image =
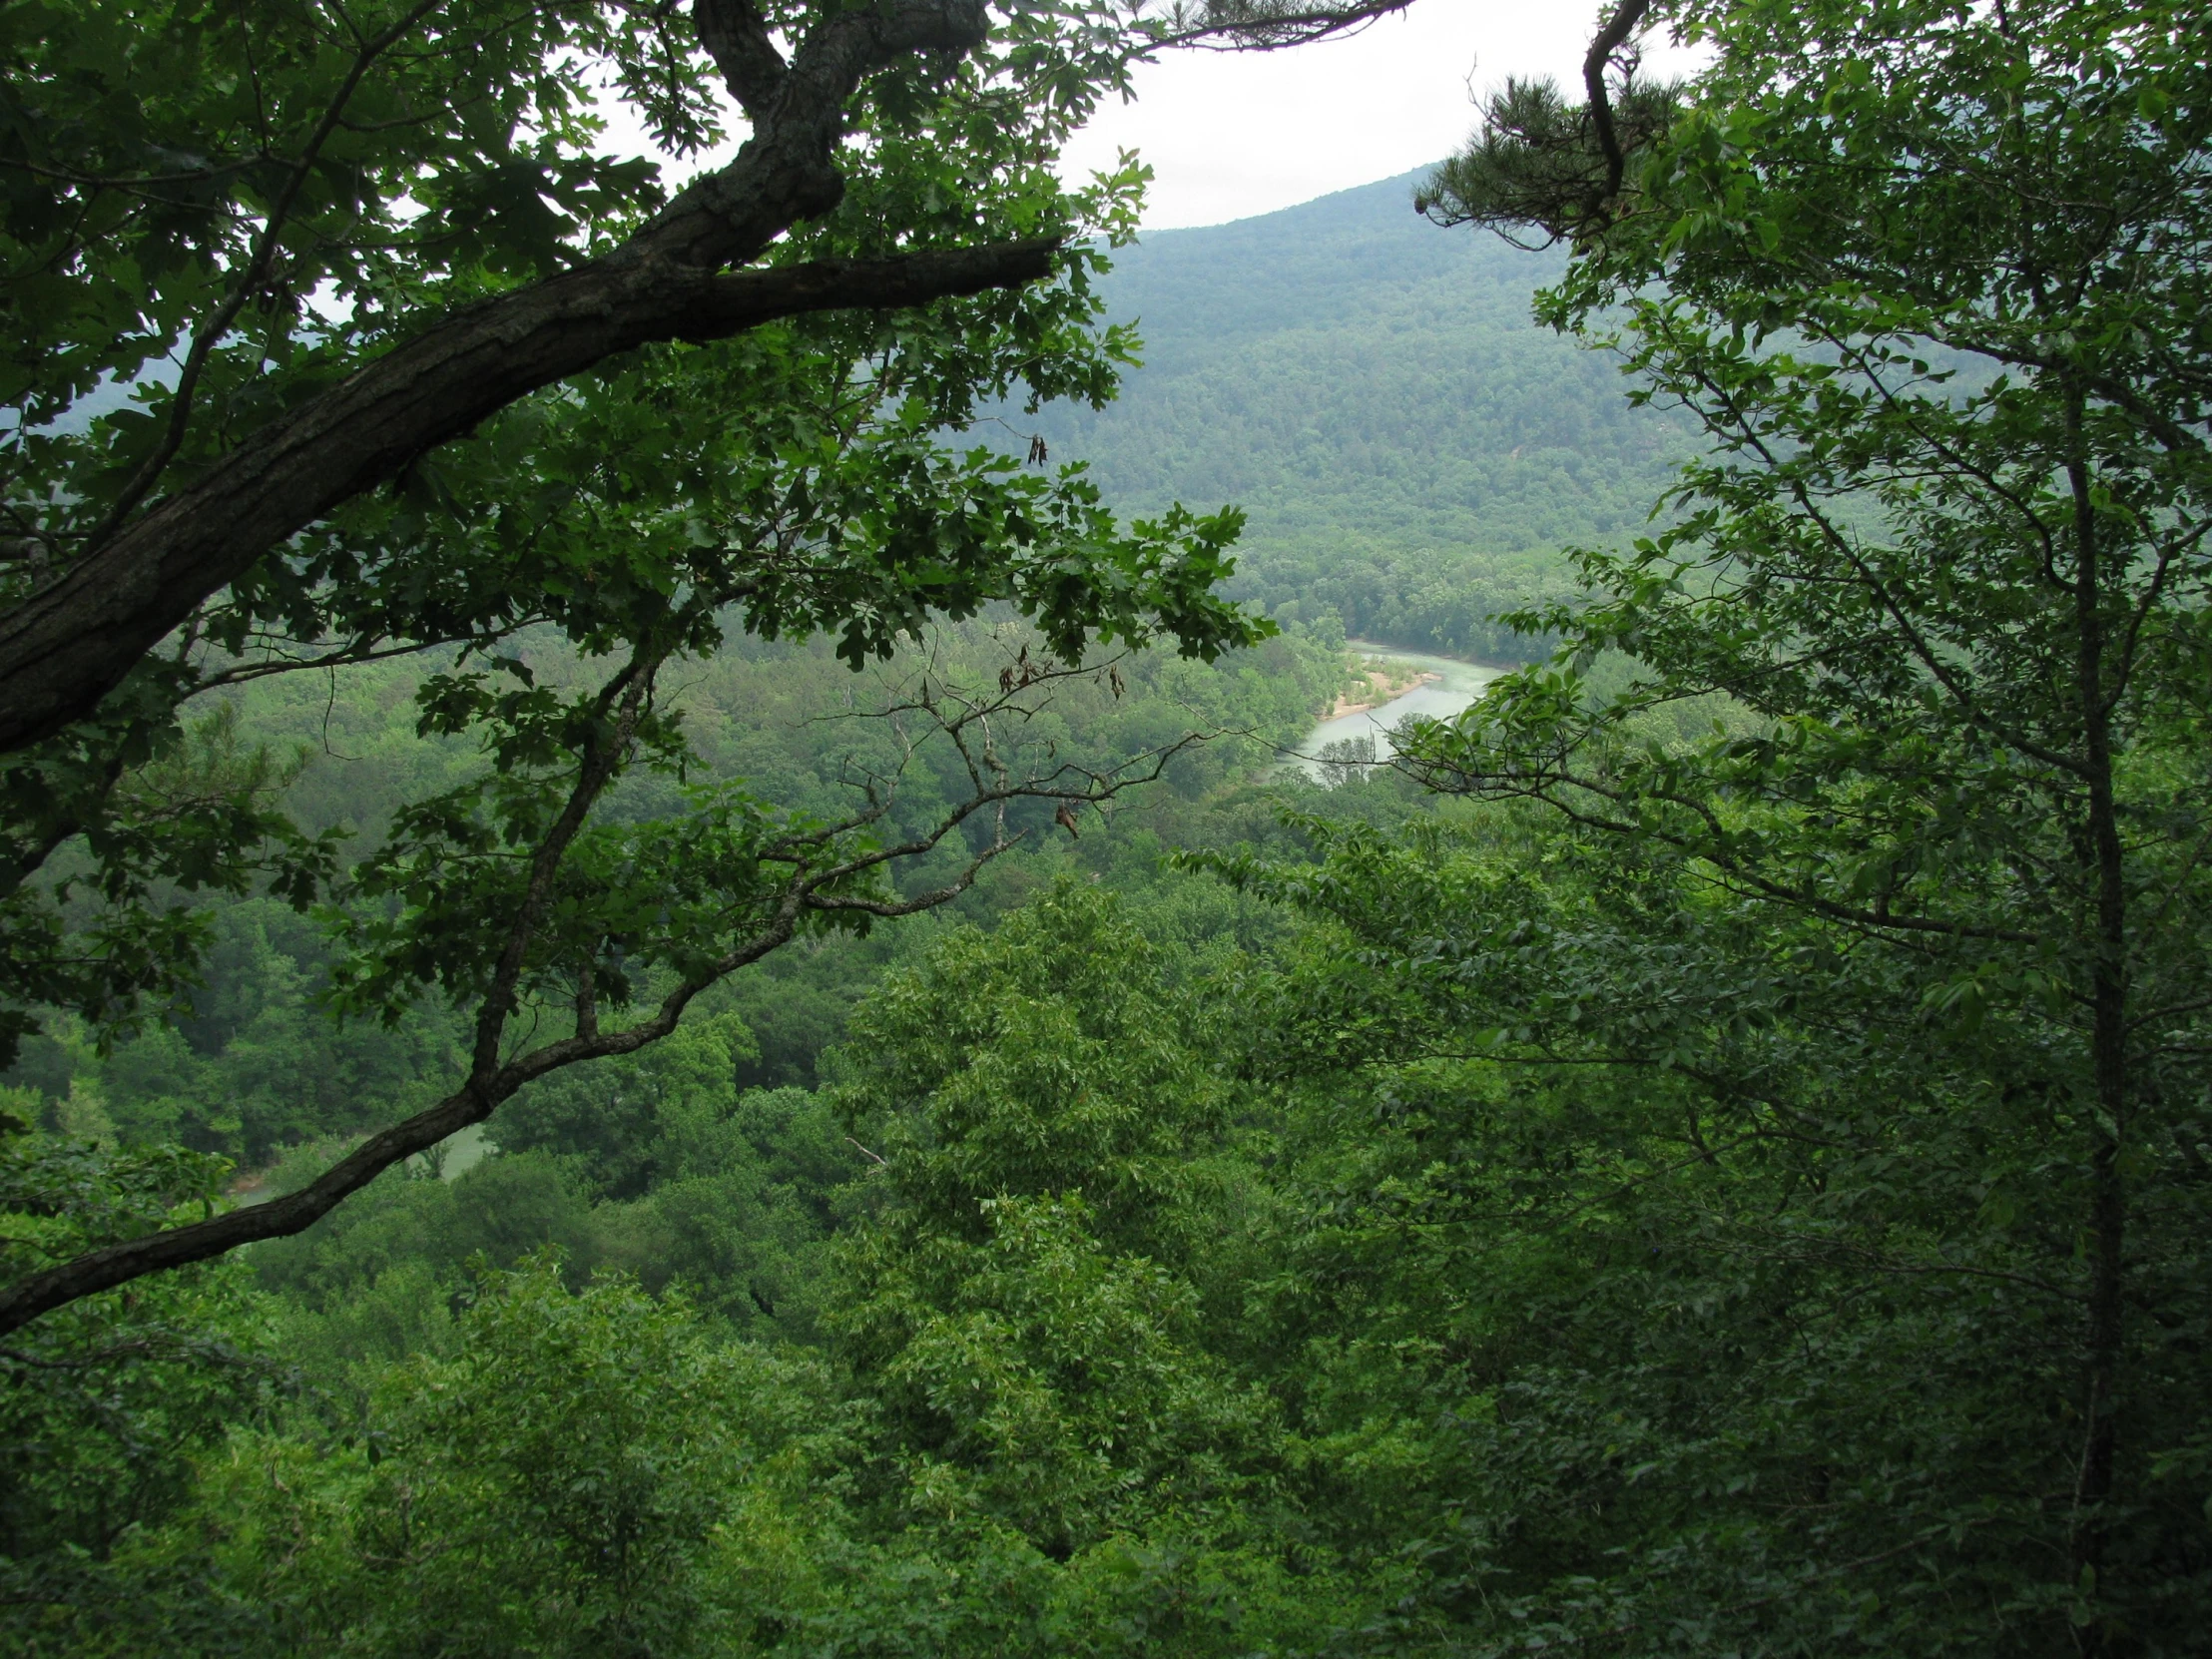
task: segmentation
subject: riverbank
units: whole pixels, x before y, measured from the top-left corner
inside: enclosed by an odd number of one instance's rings
[[[1474,702],[1489,684],[1510,670],[1465,660],[1400,650],[1368,641],[1350,640],[1347,648],[1380,671],[1389,694],[1379,702],[1362,703],[1340,697],[1337,706],[1311,730],[1292,763],[1318,779],[1330,776],[1320,757],[1331,745],[1372,743],[1375,758],[1386,761],[1392,752],[1388,735],[1409,716],[1448,721]]]
[[[1382,708],[1395,699],[1420,686],[1441,683],[1443,676],[1436,671],[1424,670],[1393,674],[1390,659],[1371,655],[1359,668],[1350,671],[1350,675],[1362,688],[1341,693],[1324,719],[1330,721]]]

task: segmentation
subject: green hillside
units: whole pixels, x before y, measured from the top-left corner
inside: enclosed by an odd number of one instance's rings
[[[1078,198],[1052,169],[1073,127],[1164,43],[1294,46],[1393,10],[1393,0],[976,6],[966,0],[70,0],[0,9],[0,1659],[2212,1659],[2212,1],[1606,0],[1590,75],[1507,85],[1438,174],[1440,217],[1561,228],[1574,253],[1529,255],[1408,213],[1408,178],[1234,225],[1151,237],[1111,278],[1150,363],[1097,417],[1006,400],[1105,395],[1120,368],[1037,245],[1135,209],[1132,171]],[[607,167],[585,92],[676,149],[741,107],[754,132],[737,158],[665,208],[641,170]],[[1556,648],[1524,673],[1424,657],[1370,674],[1347,631],[1496,663]],[[1583,341],[1615,336],[1662,411],[1633,411],[1618,360],[1571,348],[1529,321],[1532,295]],[[1700,68],[1661,81],[1637,31],[1694,36]],[[1552,595],[1550,641],[1500,633],[1495,613]],[[1235,111],[1248,137],[1293,108],[1249,83]],[[1387,754],[1328,740],[1395,704]]]
[[[1405,644],[1500,654],[1513,646],[1482,621],[1487,612],[1557,585],[1562,545],[1613,541],[1640,525],[1687,439],[1666,415],[1628,408],[1614,362],[1578,349],[1530,319],[1531,292],[1562,270],[1560,253],[1527,254],[1481,232],[1439,230],[1410,212],[1413,173],[1223,227],[1156,233],[1119,254],[1105,287],[1115,317],[1140,320],[1145,362],[1106,411],[1052,409],[1037,421],[1057,458],[1088,460],[1116,502],[1130,510],[1237,503],[1250,512],[1239,595],[1294,618],[1335,607],[1351,630]]]

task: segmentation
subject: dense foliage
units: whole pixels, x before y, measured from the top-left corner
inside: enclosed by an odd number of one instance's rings
[[[1532,292],[1562,270],[1556,255],[1528,256],[1493,240],[1440,236],[1408,211],[1409,176],[1223,227],[1151,234],[1119,254],[1098,286],[1115,313],[1135,319],[1144,365],[1103,409],[1058,407],[1011,424],[1044,433],[1054,455],[1085,460],[1113,499],[1150,510],[1174,501],[1239,501],[1250,517],[1227,592],[1272,616],[1318,623],[1335,613],[1351,636],[1503,662],[1524,661],[1544,650],[1494,620],[1499,614],[1570,594],[1574,577],[1560,550],[1574,544],[1622,544],[1639,529],[1690,439],[1666,412],[1627,406],[1613,364],[1558,338],[1529,317]]]
[[[1581,559],[1597,601],[1555,621],[1573,640],[1557,671],[1516,676],[1477,713],[1415,745],[1415,770],[1448,790],[1545,802],[1577,840],[1688,867],[1726,901],[1794,922],[1797,938],[1738,989],[1736,1018],[1774,1031],[1869,1000],[1824,1046],[1898,1080],[1818,1119],[1841,1156],[1898,1113],[1923,1119],[1942,1137],[1908,1154],[1931,1215],[1958,1218],[1912,1248],[1865,1248],[1900,1273],[1978,1276],[2035,1290],[2043,1318],[2007,1308],[2009,1396],[2025,1406],[1990,1465],[2010,1491],[1963,1479],[1881,1499],[1884,1526],[1921,1516],[1959,1538],[1969,1489],[1993,1541],[1963,1570],[1999,1609],[2065,1596],[2084,1643],[2102,1649],[2155,1645],[2210,1568],[2199,1531],[2196,1340],[2204,1320],[2204,906],[2207,518],[2212,482],[2202,271],[2212,225],[2203,166],[2212,108],[2195,7],[2050,5],[1982,13],[1940,6],[1809,8],[1750,3],[1693,12],[1720,56],[1702,88],[1544,303],[1558,325],[1618,345],[1650,395],[1687,408],[1712,442],[1675,491],[1676,522],[1629,553]],[[1749,1062],[1700,1059],[1716,1106],[1755,1112],[1794,1065],[1785,1046]],[[1656,746],[1636,731],[1647,710],[1723,696],[1736,717],[1700,740]],[[1611,647],[1646,667],[1610,699],[1589,697],[1574,666]],[[1775,1214],[1815,1218],[1837,1195],[1833,1179]],[[1962,1570],[1931,1557],[1907,1579],[1923,1594]],[[1623,1032],[1596,1051],[1624,1061],[1653,1044]],[[1950,1061],[1946,1025],[1987,1047]],[[2022,1554],[2003,1562],[1996,1536],[2014,1526]]]
[[[1610,351],[1704,443],[1640,538],[1589,524],[1570,603],[1534,535],[1456,559],[1382,535],[1329,561],[1280,540],[1245,572],[1284,630],[1208,660],[1154,648],[1039,675],[1048,639],[1007,605],[926,630],[857,682],[830,639],[731,635],[666,682],[683,760],[607,791],[609,834],[684,821],[705,778],[827,816],[856,776],[904,765],[880,833],[915,838],[973,787],[957,746],[903,748],[898,726],[973,685],[1006,743],[1095,779],[1138,752],[1167,757],[1146,791],[1009,797],[992,846],[919,847],[899,893],[946,894],[899,928],[818,928],[700,988],[665,1038],[532,1077],[462,1138],[397,1162],[309,1230],[69,1303],[0,1347],[0,1632],[23,1653],[940,1656],[2185,1655],[2212,1629],[2212,1126],[2206,1123],[2207,381],[2201,272],[2212,105],[2202,4],[1701,1],[1670,14],[1712,50],[1700,82],[1646,97],[1624,52],[1605,67],[1633,148],[1612,193],[1578,160],[1549,219],[1524,144],[1588,143],[1587,109],[1522,92],[1433,187],[1446,216],[1572,231],[1537,302],[1557,328]],[[388,1025],[330,1022],[365,999],[358,930],[391,924],[364,885],[312,927],[279,892],[178,899],[209,951],[166,1026],[49,1018],[8,1075],[0,1198],[7,1272],[301,1191],[348,1145],[418,1108],[475,1040],[471,982],[431,960]],[[455,643],[355,672],[351,699],[289,675],[224,688],[195,743],[242,766],[303,844],[367,860],[498,768],[424,714],[461,692]],[[1524,661],[1461,718],[1401,734],[1401,760],[1315,783],[1273,761],[1346,684],[1345,626],[1463,646],[1467,570],[1524,596]],[[553,699],[599,682],[589,646],[533,619],[498,648]],[[974,490],[1085,491],[971,458]]]
[[[1035,471],[960,436],[987,404],[1110,397],[1129,336],[1101,319],[1092,279],[1133,225],[1140,167],[1065,187],[1051,168],[1061,141],[1165,34],[1284,44],[1373,11],[1232,3],[1220,13],[1005,12],[958,0],[762,11],[732,0],[645,15],[586,2],[510,28],[495,11],[427,4],[358,17],[305,0],[260,19],[52,7],[12,16],[0,56],[20,118],[10,165],[16,419],[0,443],[16,559],[0,589],[0,1054],[58,1008],[104,1039],[187,992],[214,941],[198,892],[325,906],[329,998],[348,1016],[396,1024],[427,1003],[465,1012],[442,1084],[295,1192],[65,1259],[0,1291],[0,1331],[134,1277],[304,1228],[382,1171],[472,1125],[540,1076],[660,1041],[704,991],[801,937],[934,908],[1020,839],[1023,802],[1070,817],[1170,763],[1192,732],[1088,768],[1021,738],[1036,699],[1099,648],[1166,640],[1201,661],[1270,632],[1221,598],[1236,511],[1118,521],[1080,466]],[[830,637],[852,668],[991,605],[1025,618],[1034,637],[969,679],[919,670],[878,735],[853,747],[835,805],[777,798],[707,764],[684,724],[682,674],[730,640]],[[210,706],[257,681],[362,669],[413,653],[416,736],[473,744],[473,762],[390,807],[372,842],[298,823],[263,735]],[[730,162],[670,191],[655,166],[600,157],[604,104],[628,112],[679,158],[721,137],[727,96],[751,131]],[[560,641],[560,673],[532,666],[534,637]]]

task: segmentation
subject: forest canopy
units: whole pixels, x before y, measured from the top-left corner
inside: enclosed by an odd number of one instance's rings
[[[780,318],[719,341],[649,346],[517,403],[223,591],[149,703],[16,753],[23,845],[19,1017],[0,1199],[20,1318],[0,1349],[0,1629],[25,1653],[840,1655],[2193,1654],[2212,1625],[2207,887],[2212,333],[2203,306],[2212,86],[2202,3],[1624,0],[1604,13],[1580,86],[1511,85],[1418,194],[1427,235],[1554,243],[1536,313],[1686,437],[1647,512],[1521,582],[1518,661],[1460,716],[1402,727],[1393,760],[1314,781],[1277,763],[1343,690],[1351,614],[1446,615],[1396,552],[1313,544],[1270,629],[1228,600],[1241,503],[1118,505],[1089,472],[953,439],[970,416],[1050,420],[1054,394],[1102,400],[1137,349],[1093,304],[1142,169],[1068,197],[1018,145],[1060,132],[1039,13],[1000,21],[1007,84],[939,58],[868,83],[911,148],[857,146],[856,181],[969,145],[1001,167],[939,173],[943,210],[1101,229],[1041,282],[906,310]],[[352,1167],[351,1197],[308,1224],[70,1296],[60,1273],[290,1203]],[[342,675],[251,672],[290,593]],[[1704,49],[1693,81],[1647,81],[1637,41],[1661,28]],[[1349,21],[1219,16],[1265,42]],[[161,926],[167,956],[102,957]],[[532,573],[513,611],[486,572]]]
[[[310,1],[253,13],[61,6],[12,13],[0,46],[19,110],[10,205],[12,601],[0,627],[0,1051],[57,1007],[104,1031],[187,993],[211,938],[198,891],[342,905],[327,995],[341,1013],[398,1022],[426,995],[467,1007],[473,1025],[449,1088],[291,1194],[151,1234],[109,1237],[0,1293],[0,1330],[85,1295],[308,1225],[380,1172],[472,1125],[547,1071],[658,1041],[705,988],[806,932],[909,914],[949,899],[1008,844],[1007,806],[1041,796],[1071,815],[1161,765],[1182,741],[1090,771],[1002,747],[1028,693],[1073,671],[1091,647],[1166,639],[1203,660],[1267,632],[1216,596],[1235,511],[1117,523],[1079,467],[1034,475],[959,436],[987,400],[1109,397],[1128,337],[1100,320],[1090,278],[1133,224],[1136,164],[1065,190],[1050,168],[1062,140],[1140,55],[1179,41],[1272,47],[1338,31],[1389,6],[991,14],[965,2],[774,12],[720,0],[651,16],[589,3],[516,17],[425,2],[369,16]],[[920,678],[898,705],[898,752],[854,759],[852,793],[821,816],[693,772],[666,676],[740,632],[769,640],[828,632],[853,666],[995,603],[1035,628],[994,690]],[[418,735],[476,742],[488,765],[393,809],[374,847],[303,830],[280,807],[282,768],[217,705],[227,691],[277,675],[325,675],[423,652],[436,664],[415,689]],[[670,192],[655,165],[600,154],[607,105],[682,159],[746,127],[733,159]],[[959,755],[967,790],[887,836],[898,780],[926,731]],[[554,636],[585,671],[544,683],[517,641]],[[888,880],[943,844],[969,854],[937,887]],[[648,819],[625,783],[657,774],[683,787]]]

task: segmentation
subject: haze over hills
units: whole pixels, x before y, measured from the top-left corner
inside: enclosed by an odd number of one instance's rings
[[[1342,619],[1348,632],[1416,648],[1511,660],[1536,649],[1488,620],[1497,612],[1566,590],[1565,546],[1618,541],[1639,528],[1688,443],[1687,428],[1661,412],[1631,409],[1615,360],[1577,346],[1532,320],[1532,293],[1564,269],[1560,251],[1525,252],[1475,229],[1441,230],[1409,211],[1423,169],[1225,226],[1152,233],[1119,253],[1103,286],[1112,319],[1140,323],[1144,365],[1126,374],[1121,398],[1101,412],[1060,406],[1008,424],[1046,436],[1054,461],[1087,460],[1118,511],[1143,514],[1179,500],[1198,511],[1235,503],[1250,515],[1231,594],[1286,621]],[[128,400],[120,384],[82,397],[60,424],[70,430]]]
[[[1639,527],[1686,444],[1684,429],[1663,414],[1629,408],[1617,363],[1543,329],[1530,316],[1531,293],[1563,269],[1560,252],[1526,253],[1476,230],[1441,231],[1409,210],[1416,172],[1223,227],[1155,233],[1120,253],[1105,285],[1113,317],[1139,319],[1146,361],[1105,411],[1053,409],[1036,420],[1057,459],[1087,459],[1118,508],[1150,512],[1178,499],[1199,510],[1234,502],[1251,514],[1237,589],[1281,615],[1314,620],[1323,607],[1342,611],[1349,629],[1413,646],[1514,655],[1510,642],[1482,617],[1565,583],[1561,546],[1617,540]]]

